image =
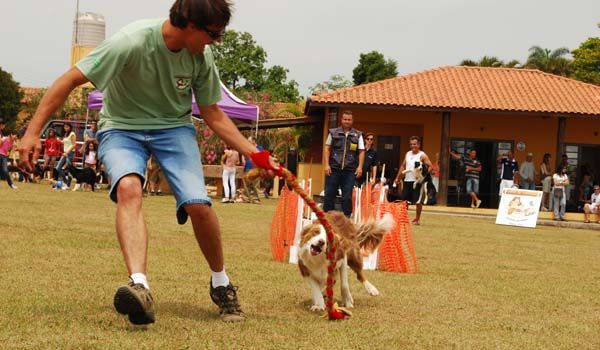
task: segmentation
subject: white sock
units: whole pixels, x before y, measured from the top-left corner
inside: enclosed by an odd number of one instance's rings
[[[211,270],[212,282],[213,289],[214,288],[224,286],[224,287],[228,286],[230,282],[228,277],[225,271],[225,269],[222,270],[224,271],[219,272],[215,272]]]
[[[134,284],[142,284],[145,288],[149,290],[149,286],[146,275],[142,273],[135,273],[130,276],[130,277]]]

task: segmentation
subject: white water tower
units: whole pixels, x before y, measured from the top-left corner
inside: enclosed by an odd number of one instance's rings
[[[105,40],[106,34],[106,26],[104,16],[90,12],[77,12],[73,24],[72,46],[71,55],[71,67],[75,64],[103,41]]]

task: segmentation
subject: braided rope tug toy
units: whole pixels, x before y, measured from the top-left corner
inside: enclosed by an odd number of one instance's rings
[[[251,153],[250,157],[253,163],[258,167],[267,170],[272,170],[276,176],[283,178],[287,185],[295,191],[306,203],[313,211],[326,232],[327,243],[326,256],[328,261],[326,287],[326,315],[329,320],[337,320],[349,318],[351,314],[347,309],[338,306],[334,301],[334,294],[333,289],[335,282],[334,274],[335,270],[335,259],[336,247],[334,241],[335,234],[332,225],[326,220],[324,211],[317,206],[316,202],[301,188],[295,176],[287,169],[281,166],[276,168],[271,165],[270,160],[270,154],[267,150]],[[256,168],[249,171],[246,176],[249,180],[254,180],[264,175]]]

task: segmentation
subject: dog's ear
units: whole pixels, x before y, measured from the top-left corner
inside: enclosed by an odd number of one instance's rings
[[[310,224],[312,225],[305,226],[301,232],[301,241],[300,245],[302,246],[312,238],[320,234],[320,226],[316,224]]]

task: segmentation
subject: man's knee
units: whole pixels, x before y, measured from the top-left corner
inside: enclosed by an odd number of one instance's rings
[[[117,198],[119,202],[130,202],[134,200],[141,200],[142,196],[142,187],[141,180],[138,175],[132,174],[125,176],[119,180],[117,187]]]

